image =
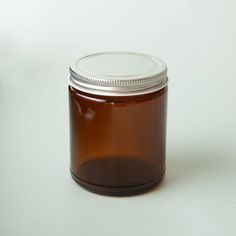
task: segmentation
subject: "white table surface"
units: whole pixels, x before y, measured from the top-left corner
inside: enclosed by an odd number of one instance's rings
[[[45,236],[74,235],[87,236],[154,235],[209,236],[236,235],[236,72],[235,68],[236,54],[235,0],[168,1],[94,0],[80,1],[17,1],[12,0],[1,4],[0,15],[0,177],[0,236]],[[69,132],[67,82],[69,64],[81,56],[89,53],[109,50],[124,50],[144,52],[158,56],[168,63],[169,89],[167,154],[167,174],[165,180],[159,187],[148,193],[139,196],[118,198],[97,195],[83,190],[72,181],[69,172]]]

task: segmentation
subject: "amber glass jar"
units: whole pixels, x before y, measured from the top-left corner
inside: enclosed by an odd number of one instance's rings
[[[128,195],[138,193],[154,186],[163,179],[165,171],[165,150],[166,128],[167,90],[167,83],[166,66],[160,59],[142,54],[123,52],[108,52],[95,54],[84,57],[77,61],[75,65],[70,68],[71,75],[69,81],[70,122],[71,158],[71,173],[74,180],[83,187],[96,193],[112,195]]]

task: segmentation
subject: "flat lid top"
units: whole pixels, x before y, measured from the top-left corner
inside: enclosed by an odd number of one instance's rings
[[[92,77],[97,79],[114,80],[123,80],[136,79],[148,77],[156,75],[163,73],[166,69],[165,63],[158,59],[154,57],[139,53],[121,52],[109,52],[105,53],[99,53],[90,55],[82,58],[77,61],[74,66],[71,67],[72,70],[79,75],[87,77]]]

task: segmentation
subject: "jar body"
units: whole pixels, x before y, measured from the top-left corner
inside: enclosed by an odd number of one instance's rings
[[[160,182],[164,176],[165,170],[165,151],[166,129],[167,95],[167,87],[153,93],[133,96],[124,96],[118,97],[94,95],[85,93],[69,86],[70,118],[71,163],[71,173],[74,180],[81,185],[91,191],[103,194],[114,195],[127,195],[137,193],[153,186]]]

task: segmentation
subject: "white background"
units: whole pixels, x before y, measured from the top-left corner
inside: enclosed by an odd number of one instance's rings
[[[209,236],[236,235],[236,230],[236,93],[235,63],[236,57],[236,2],[232,0],[132,0],[74,0],[6,1],[2,0],[0,11],[0,236],[48,236],[71,235],[90,236],[151,235]],[[155,55],[163,59],[168,65],[169,90],[167,157],[167,175],[165,181],[156,189],[140,196],[119,198],[95,195],[80,188],[72,181],[69,172],[69,132],[67,82],[69,65],[83,55],[108,50],[121,50],[136,51]]]

